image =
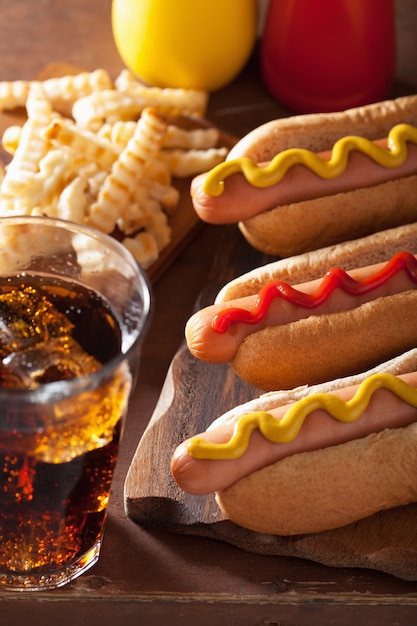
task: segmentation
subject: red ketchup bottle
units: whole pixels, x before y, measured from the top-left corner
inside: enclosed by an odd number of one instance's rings
[[[261,66],[264,83],[275,98],[294,111],[303,113],[336,111],[377,101],[390,97],[395,71],[396,53],[394,0],[270,0],[261,45]]]

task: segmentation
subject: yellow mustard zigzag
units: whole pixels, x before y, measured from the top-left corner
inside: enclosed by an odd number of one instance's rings
[[[307,416],[314,410],[321,409],[326,411],[335,419],[341,422],[350,423],[355,421],[362,415],[375,391],[381,388],[385,388],[395,394],[402,400],[417,409],[417,389],[396,376],[385,373],[379,373],[368,377],[359,386],[353,397],[349,401],[344,401],[330,393],[315,393],[300,400],[290,406],[282,419],[278,419],[269,413],[264,411],[254,412],[242,415],[236,423],[232,437],[228,442],[222,443],[209,442],[199,436],[194,437],[189,441],[187,449],[190,456],[197,459],[225,460],[238,458],[246,451],[252,432],[258,429],[265,438],[274,443],[288,443],[296,438]]]
[[[303,164],[323,179],[332,179],[341,175],[346,169],[350,151],[359,151],[380,165],[387,168],[395,168],[401,166],[407,158],[407,142],[417,144],[417,128],[407,124],[398,124],[392,128],[388,136],[388,149],[383,148],[367,138],[356,136],[347,136],[340,139],[335,143],[329,160],[323,159],[317,154],[306,149],[298,148],[287,149],[279,153],[265,167],[260,167],[252,160],[246,157],[241,157],[222,162],[211,170],[206,176],[203,187],[204,192],[213,197],[219,196],[223,193],[225,177],[241,172],[249,183],[258,188],[272,186],[281,180],[289,168],[297,164]]]

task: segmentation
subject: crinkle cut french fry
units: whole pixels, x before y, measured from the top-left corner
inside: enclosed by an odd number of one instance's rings
[[[123,69],[115,81],[115,86],[118,91],[123,92],[135,97],[145,98],[148,106],[152,106],[165,113],[174,115],[187,114],[202,116],[206,112],[209,95],[207,91],[195,89],[171,88],[149,87],[134,77],[132,72],[127,69]]]
[[[147,217],[143,207],[143,197],[132,200],[126,208],[123,216],[120,216],[117,220],[117,226],[121,232],[128,236],[133,235],[139,231],[145,229],[147,224]]]
[[[88,161],[96,163],[101,168],[110,171],[113,164],[117,159],[120,152],[110,141],[96,135],[85,129],[81,129],[64,119],[55,119],[47,128],[45,132],[45,138],[55,144],[66,146],[79,155],[80,155]]]
[[[132,191],[143,174],[147,162],[152,160],[159,150],[166,127],[166,122],[152,107],[144,110],[137,124],[135,132],[113,166],[111,173],[107,176],[101,189],[97,200],[90,208],[90,212],[87,220],[89,224],[105,232],[110,233],[114,230],[118,215],[122,214],[129,202]]]
[[[217,128],[211,127],[205,128],[185,129],[172,124],[169,124],[167,128],[163,146],[167,148],[192,149],[207,149],[216,147],[220,137],[220,132]]]
[[[79,223],[84,223],[87,206],[87,181],[80,176],[77,176],[67,185],[63,189],[58,198],[56,208],[56,217],[60,219],[71,221]]]
[[[80,98],[95,92],[111,89],[113,85],[112,79],[107,71],[101,68],[91,72],[82,72],[77,74],[54,78],[50,78],[43,81],[43,87],[47,96],[52,102],[59,101],[66,101],[73,102]]]
[[[19,144],[22,133],[22,127],[17,125],[13,125],[6,128],[3,133],[1,140],[3,149],[10,154],[14,155],[16,151]]]
[[[157,244],[158,250],[159,251],[163,250],[170,242],[171,232],[168,222],[167,216],[161,209],[159,203],[152,199],[150,197],[144,205],[144,208],[147,220],[146,223],[146,231],[153,236]]]
[[[168,88],[148,87],[139,83],[127,92],[130,96],[146,101],[148,107],[154,107],[166,115],[191,115],[202,116],[206,112],[208,99],[208,92],[200,90],[177,88]]]
[[[87,181],[88,187],[88,193],[90,196],[90,200],[89,205],[97,198],[100,191],[108,174],[108,172],[98,169],[97,168],[95,172],[93,171],[88,172],[87,167],[79,168],[79,175]]]
[[[31,84],[29,81],[19,80],[15,81],[0,81],[0,111],[13,110],[20,107],[24,107],[29,93]]]
[[[126,68],[123,68],[115,79],[114,84],[115,88],[120,91],[128,91],[133,88],[138,84],[138,80],[131,71]]]
[[[43,81],[26,81],[22,80],[12,81],[0,81],[0,111],[11,110],[25,106],[30,90],[36,83],[41,85],[46,97],[53,103],[57,101],[66,101],[71,102],[88,95],[93,92],[112,88],[112,81],[108,73],[104,69],[99,69],[92,72],[84,72],[77,74],[54,78],[47,79]]]
[[[170,171],[169,166],[162,156],[162,150],[160,150],[151,161],[147,163],[145,169],[143,178],[150,181],[164,185],[172,185],[172,176]]]
[[[59,241],[52,233],[44,231],[37,233],[37,237],[33,239],[29,248],[27,244],[8,223],[5,223],[0,220],[0,266],[3,272],[7,272],[9,267],[14,273],[18,270],[24,271],[29,261],[35,256],[44,254],[44,250],[48,249],[56,253],[63,252],[68,252],[67,248],[68,244],[66,241]]]
[[[171,185],[163,184],[160,183],[151,179],[145,178],[142,184],[151,198],[159,203],[168,215],[173,215],[175,209],[178,204],[180,195],[178,190]]]
[[[106,263],[106,267],[109,268],[110,259],[105,259],[105,251],[92,247],[88,238],[84,234],[80,233],[71,238],[71,244],[81,268],[81,277],[92,273],[96,273],[102,270],[104,261]]]
[[[32,213],[33,207],[23,200],[23,197],[17,196],[11,196],[0,193],[0,217],[6,217],[16,215],[16,216],[23,215],[29,215]]]
[[[40,161],[47,151],[47,142],[43,135],[43,130],[48,124],[51,119],[52,113],[52,107],[50,101],[46,99],[45,95],[42,88],[38,83],[31,87],[26,105],[28,118],[23,127],[19,143],[16,150],[13,160],[9,163],[6,169],[6,173],[1,185],[1,192],[7,195],[22,195],[33,179],[34,174],[38,171]]]
[[[134,119],[138,117],[146,106],[144,102],[130,97],[123,93],[113,90],[105,90],[101,92],[96,92],[77,100],[72,107],[72,115],[77,125],[82,128],[95,129],[105,123],[108,118],[117,116],[120,119]]]
[[[132,137],[135,131],[136,126],[136,122],[132,120],[124,121],[119,120],[110,126],[109,133],[109,138],[112,142],[118,146],[124,147]]]
[[[140,86],[130,92],[123,92],[115,90],[106,90],[93,93],[76,101],[72,108],[72,115],[78,125],[85,128],[93,128],[104,123],[109,118],[127,120],[137,118],[145,108],[153,107],[163,114],[168,115],[192,115],[201,116],[205,112],[207,104],[207,92],[179,89],[171,89],[149,88]]]
[[[132,254],[141,266],[145,269],[147,269],[156,262],[159,256],[159,252],[157,243],[153,235],[146,231],[142,231],[134,237],[125,237],[122,242],[125,246]]]
[[[54,196],[62,192],[72,172],[73,158],[67,151],[57,150],[49,150],[39,163],[39,171],[34,176],[32,183],[26,191],[23,199],[29,206],[38,207],[49,204],[53,201]]]
[[[164,150],[162,154],[168,165],[172,176],[177,177],[187,177],[192,176],[200,172],[207,171],[225,160],[227,153],[227,148],[213,148],[206,150],[175,150]]]

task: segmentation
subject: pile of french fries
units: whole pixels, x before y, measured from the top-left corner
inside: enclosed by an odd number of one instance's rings
[[[25,113],[22,123],[6,127],[1,139],[3,148],[11,158],[0,170],[0,217],[15,215],[44,215],[88,225],[109,234],[117,233],[119,238],[146,270],[151,266],[171,240],[170,218],[176,210],[179,200],[179,193],[175,186],[175,178],[192,176],[210,169],[225,159],[228,149],[219,145],[219,131],[212,127],[185,128],[174,121],[181,116],[203,117],[209,96],[205,91],[155,88],[143,85],[126,69],[113,82],[106,70],[99,70],[36,81],[0,82],[0,111],[10,111],[24,107]]]

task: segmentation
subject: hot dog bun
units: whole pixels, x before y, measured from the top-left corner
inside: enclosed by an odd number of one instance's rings
[[[244,154],[255,161],[259,162],[272,159],[278,152],[295,147],[308,149],[314,152],[319,152],[327,149],[339,139],[353,133],[373,140],[386,136],[392,127],[400,122],[414,124],[417,120],[417,95],[412,95],[337,112],[297,115],[270,121],[252,130],[239,141],[231,150],[228,155],[228,161]]]
[[[417,501],[417,485],[415,478],[417,467],[417,423],[404,428],[390,429],[353,441],[319,450],[298,454],[284,459],[257,471],[242,479],[216,496],[219,506],[230,519],[239,525],[258,532],[282,535],[314,533],[343,526],[372,515],[376,512]]]
[[[235,180],[230,183],[232,191],[227,200],[229,207],[235,205],[232,215],[244,236],[253,247],[265,253],[282,257],[291,256],[371,234],[377,231],[417,221],[417,204],[414,200],[414,192],[417,182],[416,160],[413,156],[413,167],[403,173],[380,166],[379,172],[385,171],[385,177],[379,180],[378,167],[359,184],[349,178],[349,166],[342,176],[345,180],[339,192],[327,192],[330,181],[322,180],[323,191],[319,195],[291,201],[291,197],[273,206],[270,196],[264,209],[257,209],[257,214],[250,216],[243,208],[249,185],[239,187]],[[316,153],[332,149],[336,141],[350,135],[376,140],[386,136],[395,125],[400,123],[417,124],[417,96],[409,96],[330,114],[309,114],[274,120],[253,130],[236,144],[227,157],[227,162],[244,156],[258,163],[265,163],[284,150],[295,148],[306,149]],[[201,191],[203,182],[194,184],[193,202],[201,218],[218,224],[226,213],[223,206],[217,213]],[[363,161],[356,170],[362,172],[372,163],[367,158],[368,164]],[[302,183],[292,185],[297,192],[306,185]],[[276,187],[286,185],[290,181],[283,179]],[[354,160],[359,155],[353,153],[350,158]],[[198,177],[197,181],[203,181],[204,177]]]
[[[243,379],[262,390],[289,389],[304,384],[314,384],[340,376],[345,376],[368,369],[378,363],[393,357],[415,346],[416,336],[413,321],[417,315],[417,291],[410,291],[388,297],[383,297],[347,312],[337,312],[308,318],[284,325],[270,327],[249,335],[241,345],[231,363],[236,373]]]
[[[239,228],[248,243],[261,252],[282,257],[290,256],[366,235],[377,231],[417,221],[417,206],[414,195],[417,184],[417,176],[410,176],[367,188],[357,189],[352,191],[278,207],[255,216],[239,224]]]

